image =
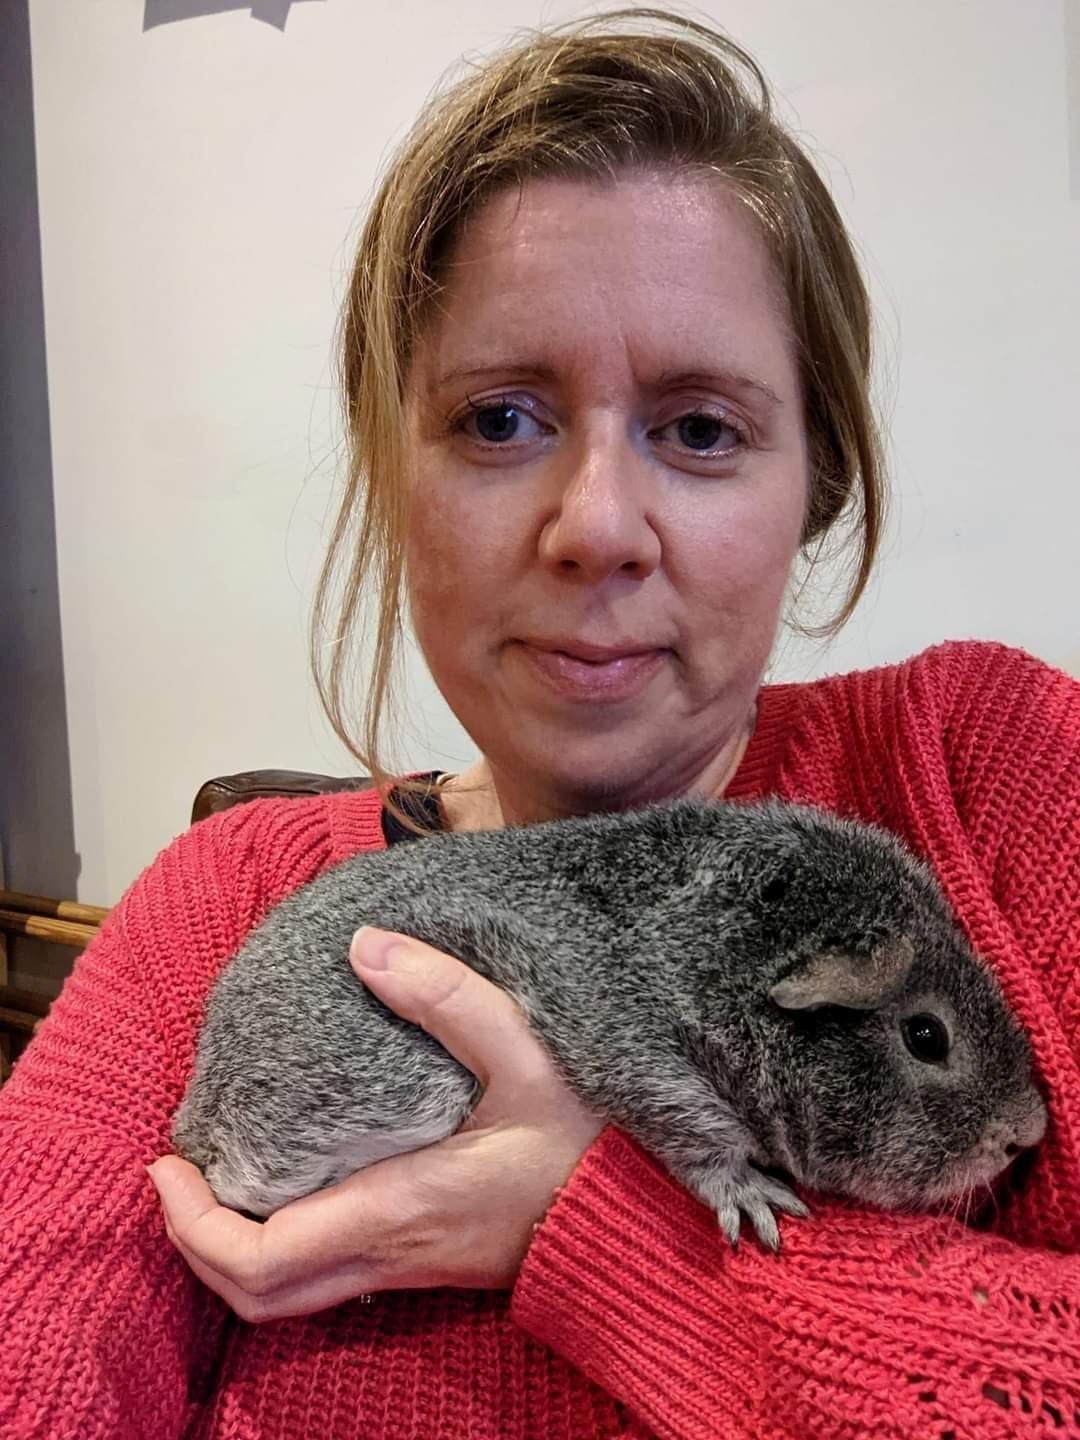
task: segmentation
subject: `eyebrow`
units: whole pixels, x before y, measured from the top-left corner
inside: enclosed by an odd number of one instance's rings
[[[692,368],[670,368],[659,373],[653,381],[647,382],[645,388],[657,390],[678,385],[700,385],[731,389],[759,397],[770,407],[781,407],[783,402],[772,387],[763,380],[722,368],[696,366]],[[487,376],[510,373],[521,378],[530,378],[555,383],[558,378],[556,371],[549,365],[507,359],[503,362],[475,367],[463,367],[450,369],[438,377],[437,384],[443,385],[460,380],[479,380]]]
[[[774,406],[782,406],[783,402],[775,390],[763,380],[724,369],[718,370],[707,368],[673,369],[662,371],[654,383],[657,388],[676,385],[714,385],[719,382],[720,386],[755,393]]]

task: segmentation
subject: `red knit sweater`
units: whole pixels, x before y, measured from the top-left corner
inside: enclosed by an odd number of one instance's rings
[[[897,667],[762,690],[757,728],[729,796],[775,794],[885,824],[931,861],[975,946],[992,963],[1033,1042],[1052,1121],[1034,1161],[1000,1184],[992,1211],[967,1227],[944,1215],[897,1216],[812,1196],[813,1218],[782,1221],[783,1250],[775,1257],[750,1239],[733,1255],[719,1237],[715,1219],[619,1130],[609,1127],[588,1150],[537,1232],[513,1292],[430,1290],[378,1294],[308,1317],[249,1326],[199,1283],[170,1244],[144,1163],[167,1151],[169,1122],[190,1073],[201,1007],[216,973],[270,906],[332,863],[383,844],[374,794],[259,802],[213,817],[177,839],[135,883],[80,961],[46,1023],[0,1096],[0,1437],[51,1440],[226,1440],[557,1440],[743,1437],[999,1437],[1080,1435],[1080,684],[1021,652],[967,642],[939,647]]]

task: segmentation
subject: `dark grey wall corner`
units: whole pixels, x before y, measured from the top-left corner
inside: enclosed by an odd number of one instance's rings
[[[0,779],[0,837],[8,887],[74,898],[80,865],[75,850],[56,547],[31,70],[28,0],[9,0],[0,29],[0,347]],[[72,964],[72,951],[24,940],[9,949],[12,982],[53,991]]]

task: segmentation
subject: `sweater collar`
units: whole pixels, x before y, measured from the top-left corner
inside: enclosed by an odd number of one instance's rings
[[[724,791],[724,800],[747,799],[774,793],[797,708],[801,686],[793,682],[763,686],[759,691],[754,729],[739,766]]]

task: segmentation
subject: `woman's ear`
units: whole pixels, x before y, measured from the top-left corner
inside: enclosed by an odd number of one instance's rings
[[[914,956],[914,948],[906,935],[879,945],[868,956],[839,952],[827,952],[814,955],[795,972],[774,984],[768,993],[777,1005],[786,1010],[810,1010],[830,1006],[861,1010],[874,1010],[901,988],[907,978]]]

